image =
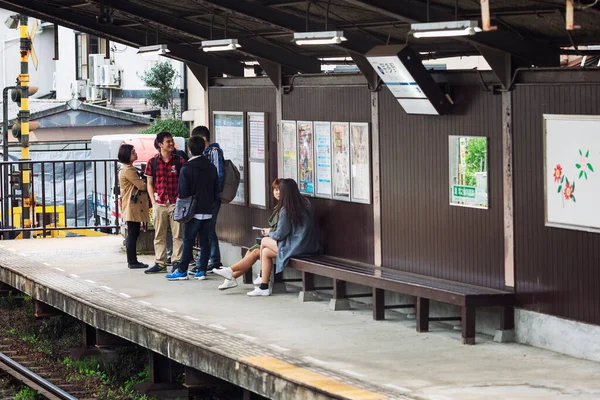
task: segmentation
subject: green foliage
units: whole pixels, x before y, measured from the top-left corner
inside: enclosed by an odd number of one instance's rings
[[[150,70],[145,71],[140,77],[142,79],[146,86],[156,89],[147,93],[146,97],[149,101],[151,105],[169,109],[170,111],[171,118],[176,118],[178,111],[174,104],[174,98],[173,93],[175,89],[176,80],[180,77],[178,74],[173,68],[171,63],[167,61],[163,62],[159,62],[153,66]]]
[[[487,138],[471,138],[468,143],[465,156],[466,160],[465,184],[468,186],[476,186],[476,178],[474,174],[477,172],[485,172],[487,169]]]
[[[189,138],[189,129],[183,121],[176,119],[157,119],[154,124],[141,132],[141,133],[146,134],[150,134],[155,135],[161,132],[170,132],[173,136],[178,137]]]
[[[36,400],[38,397],[38,393],[34,390],[28,387],[23,387],[14,395],[16,396],[12,399],[15,400]]]

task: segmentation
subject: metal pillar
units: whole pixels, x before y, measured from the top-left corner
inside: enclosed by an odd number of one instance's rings
[[[29,108],[29,75],[28,70],[29,56],[29,52],[31,48],[31,43],[28,32],[28,17],[20,14],[20,50],[21,72],[19,76],[19,85],[22,87],[21,92],[21,109],[19,114],[19,118],[21,125],[21,160],[30,160],[29,155],[29,119],[30,115]],[[32,226],[31,219],[31,210],[32,202],[30,189],[31,181],[31,164],[23,163],[21,169],[21,186],[23,202],[22,209],[24,224],[23,228],[29,228]],[[24,239],[30,238],[31,233],[23,230],[22,235]]]
[[[2,180],[3,184],[2,191],[2,227],[5,228],[9,225],[9,184],[11,172],[8,165],[4,165],[1,170],[2,174]],[[8,152],[8,94],[10,90],[17,90],[17,85],[3,88],[3,112],[2,135],[3,145],[2,143],[3,151],[3,161],[9,161]],[[2,235],[3,239],[6,235]]]

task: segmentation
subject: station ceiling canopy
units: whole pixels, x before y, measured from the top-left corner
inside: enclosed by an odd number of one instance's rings
[[[415,39],[410,33],[411,23],[463,20],[482,20],[481,5],[479,0],[229,0],[0,0],[0,7],[136,47],[166,43],[172,58],[207,67],[218,74],[243,75],[242,61],[270,61],[281,65],[285,72],[319,73],[323,57],[360,57],[377,45],[407,43],[425,58],[479,54],[484,49],[501,54],[511,54],[529,65],[544,66],[558,65],[560,49],[600,43],[600,3],[596,0],[574,0],[574,23],[580,29],[566,30],[566,0],[489,0],[491,21],[496,30],[458,38]],[[299,46],[292,42],[294,32],[342,30],[348,40],[338,45],[314,46]],[[234,51],[207,53],[200,49],[202,40],[237,38],[241,47]]]

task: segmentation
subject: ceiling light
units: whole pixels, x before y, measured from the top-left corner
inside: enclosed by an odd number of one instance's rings
[[[293,41],[298,45],[318,45],[339,44],[347,40],[343,35],[343,31],[325,31],[321,32],[304,32],[294,33]]]
[[[411,29],[413,37],[418,38],[456,37],[459,36],[470,36],[482,31],[478,25],[478,21],[466,20],[462,21],[450,21],[446,22],[424,23],[412,24]]]
[[[238,39],[224,39],[220,40],[210,40],[201,42],[201,49],[205,52],[230,51],[235,50],[241,47],[238,43]]]
[[[137,54],[141,54],[143,56],[162,55],[166,54],[170,52],[167,45],[165,44],[161,44],[157,45],[145,46],[139,47]]]

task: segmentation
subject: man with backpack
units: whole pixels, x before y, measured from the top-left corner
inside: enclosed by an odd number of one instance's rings
[[[155,236],[154,242],[155,252],[155,264],[144,272],[148,274],[162,272],[166,272],[167,246],[167,227],[170,226],[173,237],[173,250],[172,259],[174,265],[181,259],[182,249],[182,232],[181,225],[173,220],[172,216],[178,194],[178,181],[180,172],[185,160],[175,153],[174,140],[172,134],[167,132],[162,132],[157,135],[155,143],[159,146],[159,152],[147,162],[145,173],[148,183],[148,192],[152,203],[153,209]]]
[[[216,233],[216,226],[218,215],[221,205],[221,191],[222,193],[225,177],[225,173],[223,152],[218,143],[211,143],[211,135],[209,129],[205,126],[199,126],[192,129],[191,137],[197,136],[201,137],[205,143],[205,148],[203,155],[216,167],[218,178],[218,193],[212,207],[212,217],[208,227],[208,233],[210,249],[209,262],[207,271],[212,273],[212,269],[222,267],[218,237]],[[199,257],[196,267],[189,272],[195,274],[198,270],[200,259]]]

